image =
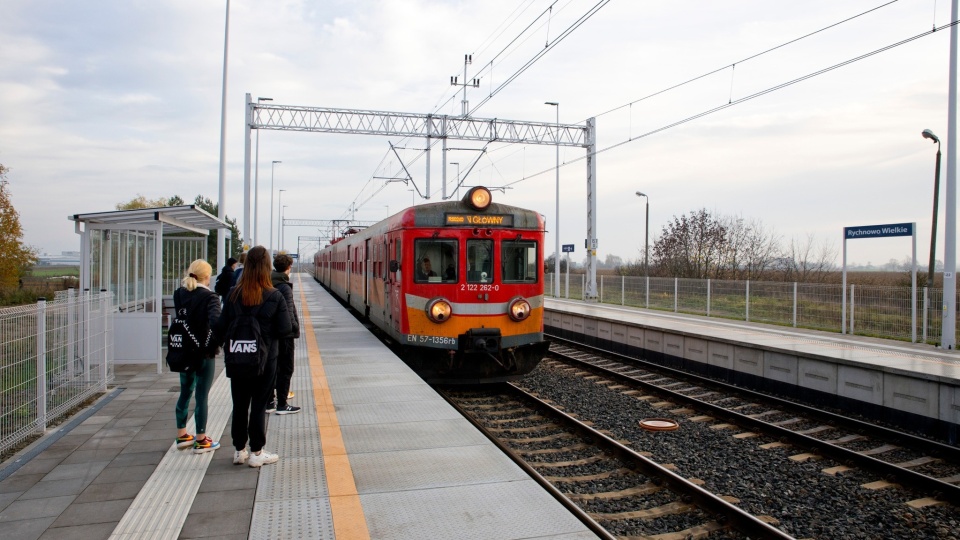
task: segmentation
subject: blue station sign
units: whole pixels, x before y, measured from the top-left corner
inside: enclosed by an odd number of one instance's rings
[[[889,237],[908,236],[913,236],[913,223],[901,223],[899,224],[869,225],[865,226],[844,227],[844,239],[850,239],[875,238]]]
[[[565,253],[570,253],[574,252],[574,244],[563,244],[562,247],[562,252]]]

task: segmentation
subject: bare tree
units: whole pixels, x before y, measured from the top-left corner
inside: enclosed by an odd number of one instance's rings
[[[774,264],[781,254],[780,237],[772,230],[768,231],[760,220],[755,220],[748,222],[741,216],[728,216],[720,219],[726,230],[726,238],[725,249],[718,277],[728,279],[751,280],[762,279],[764,275]]]
[[[691,212],[689,216],[674,217],[673,221],[664,226],[659,237],[654,243],[652,256],[654,264],[661,275],[694,278],[707,278],[716,277],[720,268],[726,241],[726,229],[723,224],[704,209]]]
[[[830,273],[836,270],[834,262],[837,256],[837,250],[834,244],[827,240],[817,242],[814,234],[809,233],[804,240],[792,239],[785,255],[786,261],[786,268],[785,277],[787,281],[808,282],[822,283],[826,281]]]

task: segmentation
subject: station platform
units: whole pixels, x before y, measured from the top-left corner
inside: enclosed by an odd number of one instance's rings
[[[218,376],[210,392],[207,432],[222,444],[218,451],[202,454],[176,450],[174,408],[180,390],[177,373],[156,374],[156,366],[117,365],[114,384],[96,403],[0,465],[0,530],[5,540],[51,539],[300,538],[336,539],[391,538],[471,539],[596,538],[593,534],[486,439],[374,337],[332,297],[304,273],[293,277],[301,323],[291,390],[297,395],[290,403],[303,407],[298,415],[269,415],[266,450],[279,454],[280,461],[258,469],[232,463],[230,386],[218,358]]]
[[[545,331],[550,334],[709,375],[750,388],[769,391],[821,405],[832,406],[945,439],[956,445],[960,423],[960,351],[938,349],[927,345],[665,312],[613,305],[550,298],[545,301]]]

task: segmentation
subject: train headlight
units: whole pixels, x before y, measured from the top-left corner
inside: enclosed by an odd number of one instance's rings
[[[435,323],[441,323],[449,319],[452,313],[452,307],[448,301],[442,298],[436,298],[427,303],[426,311],[428,318]]]
[[[528,301],[521,297],[517,297],[510,301],[508,308],[508,314],[513,321],[522,321],[529,317],[532,308]]]
[[[490,192],[487,188],[480,186],[476,186],[468,192],[464,200],[472,207],[476,210],[484,210],[492,203],[492,197]]]

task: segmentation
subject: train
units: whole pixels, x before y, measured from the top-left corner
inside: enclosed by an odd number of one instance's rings
[[[377,330],[398,355],[423,379],[430,383],[475,384],[516,380],[533,370],[550,347],[544,339],[544,217],[537,212],[494,202],[489,189],[476,185],[460,200],[415,205],[363,229],[352,229],[315,254],[312,271],[315,279]]]

